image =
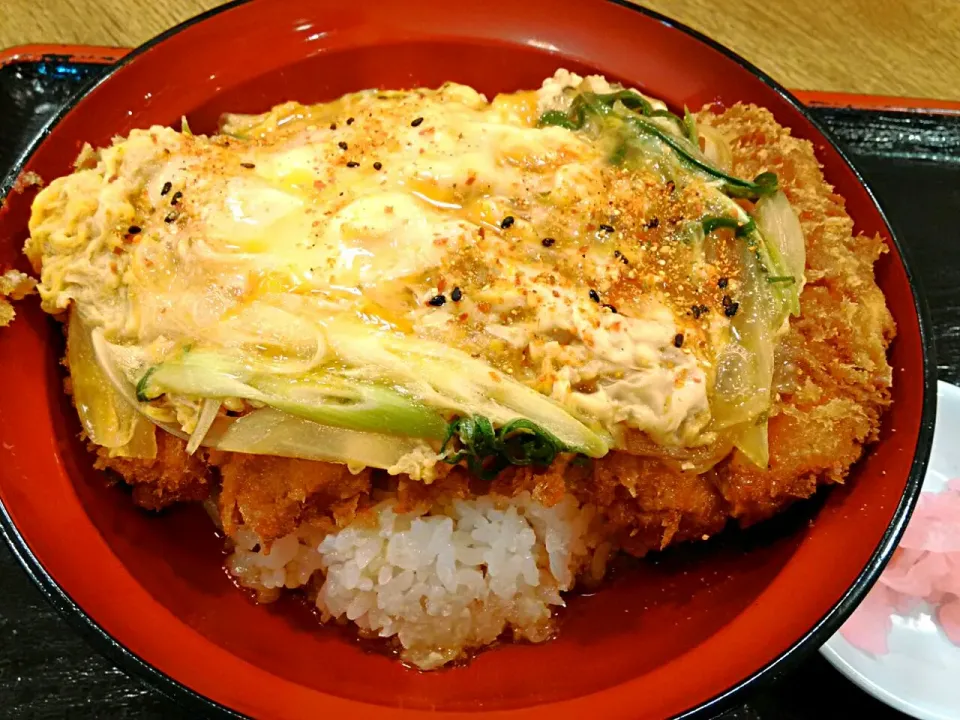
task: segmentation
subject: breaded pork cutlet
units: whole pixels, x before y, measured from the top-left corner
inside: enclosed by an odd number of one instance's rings
[[[492,490],[509,496],[529,489],[537,500],[549,506],[571,488],[581,501],[595,504],[621,548],[638,555],[678,542],[705,538],[721,530],[731,518],[744,526],[767,518],[795,500],[810,497],[821,484],[842,483],[867,444],[877,439],[881,414],[890,401],[892,372],[885,355],[896,329],[873,275],[873,264],[886,249],[881,238],[856,235],[842,199],[826,183],[809,142],[795,139],[761,107],[738,105],[722,113],[701,111],[699,122],[716,128],[731,144],[734,174],[745,178],[773,170],[800,219],[806,242],[806,285],[801,298],[802,316],[793,320],[777,352],[776,397],[769,425],[770,465],[763,471],[736,453],[701,476],[654,459],[616,451],[594,462],[559,461],[548,470],[508,469],[493,483]],[[305,519],[324,518],[342,526],[370,501],[370,472],[353,475],[342,466],[287,459],[200,452],[203,462],[187,458],[181,441],[162,433],[159,455],[153,462],[111,458],[99,450],[98,467],[110,468],[135,487],[134,499],[146,508],[158,508],[171,501],[200,499],[218,486],[223,527],[229,529],[241,522],[253,528],[265,542],[279,537]],[[404,503],[428,502],[436,494],[464,495],[469,483],[457,469],[428,488],[401,480]]]

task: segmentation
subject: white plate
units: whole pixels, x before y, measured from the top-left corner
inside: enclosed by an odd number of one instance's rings
[[[960,720],[960,648],[949,641],[928,611],[921,611],[908,616],[894,615],[888,654],[877,656],[858,650],[837,633],[821,648],[821,652],[831,664],[862,689],[890,706],[921,720]],[[960,388],[940,381],[938,385],[938,407],[931,459],[923,487],[924,492],[940,492],[951,478],[960,477]]]

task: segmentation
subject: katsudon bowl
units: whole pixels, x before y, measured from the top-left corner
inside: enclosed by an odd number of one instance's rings
[[[365,88],[435,87],[452,80],[488,94],[536,87],[560,67],[584,74],[599,73],[662,99],[675,110],[752,103],[770,110],[778,123],[812,144],[826,179],[844,199],[857,233],[881,236],[887,248],[874,271],[898,330],[887,356],[893,371],[892,398],[876,441],[853,469],[847,481],[754,528],[729,530],[707,543],[678,548],[614,569],[598,592],[569,598],[557,638],[542,644],[505,644],[457,666],[431,673],[416,672],[334,628],[320,627],[307,607],[290,599],[262,606],[236,590],[223,568],[222,542],[199,505],[152,515],[136,508],[122,487],[108,484],[84,446],[75,412],[63,389],[63,332],[29,298],[18,305],[16,321],[0,333],[0,496],[4,537],[32,579],[75,628],[122,669],[146,679],[194,713],[285,718],[337,715],[354,718],[468,717],[480,713],[506,718],[622,718],[709,717],[728,705],[743,688],[786,669],[829,637],[869,589],[893,551],[918,494],[930,447],[935,406],[935,366],[927,312],[898,245],[873,197],[838,149],[790,94],[763,73],[713,42],[654,13],[616,2],[490,2],[451,6],[430,0],[362,3],[254,0],[226,5],[170,31],[132,53],[73,101],[41,132],[7,181],[8,194],[0,214],[0,268],[28,269],[21,255],[37,178],[48,180],[70,173],[83,143],[101,147],[137,128],[188,122],[194,133],[214,132],[222,113],[258,113],[284,101],[319,102]]]

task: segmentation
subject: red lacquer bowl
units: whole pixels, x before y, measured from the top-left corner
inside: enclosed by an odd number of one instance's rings
[[[101,146],[136,127],[176,123],[185,114],[196,131],[211,131],[221,111],[255,112],[291,98],[311,103],[370,86],[405,87],[457,80],[489,93],[535,86],[558,67],[599,72],[636,85],[678,107],[744,101],[765,106],[798,136],[812,140],[827,177],[845,198],[859,232],[883,234],[892,249],[878,264],[878,277],[900,329],[890,354],[895,371],[895,403],[884,424],[881,441],[858,466],[850,483],[764,527],[679,552],[620,576],[603,593],[572,599],[558,640],[541,646],[507,646],[481,655],[466,667],[422,675],[362,648],[341,633],[320,627],[294,603],[258,607],[234,587],[221,569],[221,546],[203,512],[191,507],[156,517],[136,510],[122,489],[107,488],[78,439],[79,423],[62,391],[60,330],[28,301],[12,327],[0,333],[0,497],[5,538],[40,588],[78,629],[122,668],[141,675],[197,712],[236,713],[272,718],[414,718],[432,710],[451,717],[545,718],[647,718],[711,714],[728,703],[736,690],[813,650],[834,631],[876,578],[908,519],[926,465],[935,409],[934,364],[928,320],[900,251],[872,196],[836,148],[790,96],[769,78],[712,42],[649,12],[601,0],[488,0],[461,4],[428,0],[344,2],[255,0],[222,8],[162,36],[129,56],[37,138],[24,168],[49,179],[69,172],[83,141]],[[0,265],[24,265],[20,254],[34,191],[11,194],[0,215]]]

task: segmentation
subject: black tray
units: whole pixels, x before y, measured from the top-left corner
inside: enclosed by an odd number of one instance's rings
[[[960,379],[960,242],[957,213],[960,209],[960,115],[932,110],[898,111],[815,106],[813,113],[834,133],[875,191],[924,286],[935,326],[940,378],[952,383]],[[0,549],[0,715],[7,717],[57,718],[70,717],[125,718],[160,718],[183,715],[179,707],[157,691],[117,670],[76,636],[27,579],[6,547]],[[78,61],[73,56],[53,56],[12,62],[0,67],[0,179],[43,123],[82,84],[104,72],[104,62]],[[847,720],[854,717],[888,720],[907,717],[870,698],[834,670],[816,653],[796,669],[747,697],[745,705],[723,716],[723,720]]]

